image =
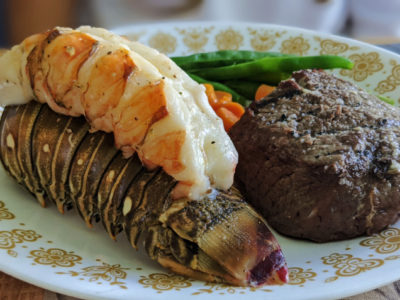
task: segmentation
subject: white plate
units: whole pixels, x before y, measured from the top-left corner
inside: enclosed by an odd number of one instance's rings
[[[102,228],[88,229],[76,214],[68,212],[61,217],[54,207],[42,209],[29,194],[16,184],[0,168],[0,270],[23,280],[48,289],[69,295],[84,298],[109,299],[161,299],[166,297],[176,299],[198,299],[205,295],[209,298],[262,299],[331,299],[354,295],[387,284],[400,278],[400,222],[377,235],[340,242],[320,244],[290,239],[277,235],[289,265],[291,283],[284,286],[269,286],[258,289],[233,287],[196,281],[169,273],[147,258],[145,254],[133,250],[121,233],[117,243],[110,240]],[[135,27],[120,28],[116,31],[154,47],[170,55],[182,55],[195,52],[222,49],[248,49],[268,51],[277,51],[307,55],[326,53],[347,56],[355,62],[354,70],[335,72],[340,76],[355,82],[373,93],[389,96],[399,101],[400,89],[400,56],[372,46],[351,40],[293,28],[261,24],[185,23],[169,23]]]

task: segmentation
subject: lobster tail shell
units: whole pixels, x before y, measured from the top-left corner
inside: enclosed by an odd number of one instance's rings
[[[139,173],[143,169],[137,156],[126,159],[119,153],[113,160],[104,174],[98,190],[98,210],[102,223],[112,239],[115,239],[116,235],[122,230],[123,216],[121,213],[123,203],[122,202],[127,191],[132,181]]]
[[[93,217],[98,215],[97,211],[97,189],[104,173],[114,157],[117,153],[117,149],[113,145],[113,136],[100,132],[96,132],[85,137],[81,143],[70,166],[69,187],[71,197],[74,201],[75,206],[83,219],[89,227],[91,227]]]
[[[263,220],[244,200],[239,191],[233,188],[227,191],[215,191],[202,199],[194,201],[187,199],[173,200],[171,193],[177,183],[173,178],[160,169],[146,170],[136,155],[126,160],[120,151],[116,151],[112,135],[100,132],[90,133],[85,119],[62,116],[55,113],[46,106],[33,102],[20,106],[10,106],[5,109],[0,122],[0,158],[7,172],[34,195],[43,207],[49,201],[56,204],[60,212],[64,212],[65,207],[74,206],[89,227],[92,223],[92,219],[99,219],[112,239],[123,230],[132,246],[138,249],[138,242],[142,236],[144,243],[144,247],[149,256],[163,266],[181,274],[208,281],[225,282],[237,285],[258,285],[287,282],[287,269],[280,247]]]
[[[216,261],[235,278],[237,285],[246,285],[250,283],[254,285],[260,285],[266,281],[270,284],[284,282],[287,272],[282,253],[276,240],[272,235],[265,222],[247,203],[243,202],[240,193],[234,187],[226,194],[217,194],[215,199],[206,198],[201,201],[175,202],[160,218],[177,234],[184,239],[194,243],[211,258]],[[229,202],[225,201],[228,194]],[[259,273],[265,270],[265,274]]]
[[[0,131],[0,158],[3,165],[10,175],[16,179],[18,183],[23,184],[38,200],[43,207],[46,205],[45,200],[45,192],[35,176],[31,152],[31,137],[34,126],[41,110],[43,107],[32,102],[26,105],[14,107],[13,109],[5,109],[0,122],[0,126],[3,130]]]
[[[63,214],[65,206],[71,206],[71,201],[67,196],[68,194],[66,189],[70,166],[72,162],[75,152],[88,131],[89,127],[83,118],[79,119],[68,117],[64,117],[54,113],[48,106],[43,105],[35,122],[32,133],[31,142],[31,146],[26,148],[31,150],[32,159],[35,167],[30,174],[38,175],[40,179],[40,183],[47,195],[56,205],[59,211]],[[26,125],[21,119],[21,127]],[[30,140],[27,135],[27,141]]]

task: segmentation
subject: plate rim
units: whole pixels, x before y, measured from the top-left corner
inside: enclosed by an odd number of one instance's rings
[[[164,25],[170,27],[174,26],[181,27],[192,27],[197,25],[206,26],[214,25],[223,26],[237,26],[244,27],[248,26],[263,27],[271,27],[271,30],[275,28],[279,30],[295,30],[303,32],[307,34],[314,34],[321,35],[325,37],[331,37],[352,43],[355,43],[361,46],[372,47],[379,51],[387,54],[396,56],[400,58],[400,54],[378,46],[378,45],[362,41],[349,37],[322,31],[287,25],[282,25],[270,23],[255,22],[237,21],[202,21],[198,20],[192,21],[175,21],[167,20],[169,21],[153,22],[154,23],[147,22],[135,24],[135,23],[112,27],[108,30],[119,35],[123,35],[122,31],[123,32],[134,28],[138,29],[155,27],[159,27]]]

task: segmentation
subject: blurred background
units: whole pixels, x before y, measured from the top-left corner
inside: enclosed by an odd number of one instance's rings
[[[23,38],[31,34],[45,30],[54,26],[66,26],[75,27],[81,25],[101,26],[110,29],[129,24],[168,21],[196,21],[201,20],[224,21],[244,21],[269,23],[296,26],[326,32],[348,36],[359,39],[379,43],[400,42],[400,0],[248,0],[86,0],[82,1],[74,0],[0,0],[0,47],[6,47],[21,42]]]

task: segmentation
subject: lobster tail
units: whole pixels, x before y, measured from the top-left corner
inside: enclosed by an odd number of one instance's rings
[[[239,191],[233,188],[227,191],[215,191],[198,200],[183,199],[175,200],[171,194],[178,182],[160,168],[149,170],[144,168],[136,155],[126,160],[115,147],[113,136],[102,132],[90,133],[89,128],[84,118],[76,118],[59,115],[51,110],[45,105],[32,102],[25,105],[5,107],[0,124],[0,158],[8,173],[29,190],[43,206],[48,202],[54,202],[61,213],[69,206],[74,206],[88,226],[92,225],[92,219],[99,219],[112,239],[120,232],[124,231],[132,246],[138,249],[138,241],[142,237],[144,241],[144,247],[149,256],[163,266],[181,274],[208,281],[225,282],[237,285],[258,285],[287,282],[287,268],[279,245],[267,227],[265,221],[244,201]]]

